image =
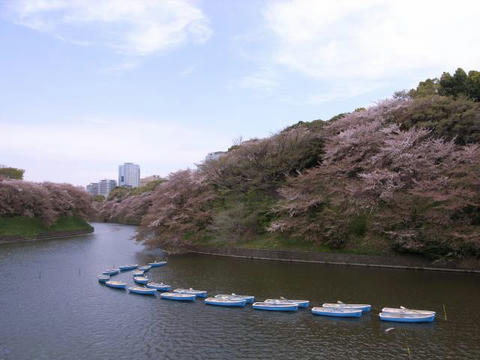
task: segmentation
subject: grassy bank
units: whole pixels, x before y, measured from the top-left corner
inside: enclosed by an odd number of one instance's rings
[[[19,236],[27,238],[32,238],[38,236],[39,234],[50,233],[54,234],[58,232],[63,232],[83,230],[93,230],[93,228],[85,221],[77,217],[63,217],[56,221],[52,226],[48,227],[42,223],[40,219],[16,216],[18,217],[0,217],[0,236]]]

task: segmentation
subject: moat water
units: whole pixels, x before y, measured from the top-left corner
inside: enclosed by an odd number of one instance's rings
[[[0,245],[0,359],[299,359],[480,359],[480,276],[475,274],[380,269],[237,259],[197,255],[169,256],[167,266],[150,270],[149,277],[155,281],[162,281],[176,287],[191,287],[208,290],[210,294],[235,292],[255,295],[257,299],[284,296],[288,298],[309,299],[314,306],[339,300],[372,304],[372,312],[359,319],[337,319],[312,316],[308,310],[300,310],[296,313],[277,313],[256,311],[250,308],[225,308],[206,306],[201,299],[191,303],[178,303],[107,288],[97,282],[96,275],[109,267],[132,263],[142,264],[162,257],[161,251],[150,251],[133,241],[136,227],[111,224],[95,224],[95,234],[67,239]],[[435,310],[438,314],[436,322],[429,324],[400,324],[379,322],[378,311],[382,306],[401,306]],[[133,284],[131,271],[115,277]]]

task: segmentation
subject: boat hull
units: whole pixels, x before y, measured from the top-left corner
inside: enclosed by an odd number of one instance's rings
[[[193,295],[200,298],[206,298],[207,296],[207,291],[196,290],[192,289],[193,290],[187,289],[176,289],[172,292],[176,293],[181,294]]]
[[[126,266],[121,266],[119,267],[120,271],[127,271],[136,269],[139,266],[137,265],[124,265]]]
[[[363,312],[370,312],[371,310],[371,305],[369,304],[344,304],[328,303],[324,303],[322,306],[326,308],[339,309],[337,308],[345,309],[360,310]]]
[[[196,296],[194,295],[183,294],[171,293],[163,293],[159,296],[163,299],[167,300],[184,301],[194,301],[196,298]]]
[[[247,304],[250,304],[256,301],[254,296],[247,295],[227,294],[219,294],[214,296],[216,297],[214,298],[224,298],[232,300],[245,300]]]
[[[403,314],[422,315],[427,316],[436,315],[436,311],[424,310],[420,310],[403,308],[392,308],[384,307],[381,312],[385,314]]]
[[[164,266],[168,263],[165,261],[161,261],[163,262],[152,262],[147,264],[150,265],[152,267],[159,267]]]
[[[380,313],[379,316],[382,321],[396,322],[407,323],[429,323],[434,321],[435,319],[435,315],[416,315],[400,314]]]
[[[103,284],[110,280],[110,276],[106,275],[101,275],[97,276],[97,278],[98,282],[103,283]]]
[[[312,314],[315,315],[319,316],[338,317],[359,318],[362,314],[362,310],[344,309],[338,309],[324,308],[318,307],[312,309]]]
[[[138,267],[138,269],[145,272],[149,271],[149,270],[153,267],[149,265],[146,265]]]
[[[154,295],[156,294],[156,290],[155,289],[143,288],[129,287],[128,289],[130,294],[131,293],[141,295]]]
[[[295,304],[279,304],[259,303],[252,303],[252,308],[256,310],[273,311],[294,312],[298,310],[298,306]]]
[[[140,277],[134,277],[134,279],[133,279],[135,283],[145,285],[148,283],[149,279]]]
[[[231,300],[219,298],[208,298],[203,302],[208,305],[216,306],[231,307],[244,307],[246,304],[246,300]]]
[[[267,299],[266,298],[265,303],[278,304],[295,304],[299,307],[297,308],[308,308],[310,303],[308,300],[300,300],[280,299]]]
[[[119,283],[107,281],[105,284],[107,286],[111,288],[120,289],[125,289],[127,284],[125,283]]]
[[[171,290],[171,286],[164,284],[160,284],[148,283],[145,285],[149,288],[154,289],[158,291],[164,291],[166,292]]]
[[[117,274],[121,271],[118,269],[110,269],[112,270],[107,270],[101,273],[104,275],[107,275],[112,276]]]

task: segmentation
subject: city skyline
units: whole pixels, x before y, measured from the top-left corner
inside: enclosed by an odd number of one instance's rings
[[[480,47],[471,45],[477,42],[477,20],[480,9],[478,1],[458,0],[453,7],[450,2],[377,0],[330,2],[310,0],[194,1],[186,0],[164,1],[157,0],[115,1],[16,0],[0,3],[0,74],[4,91],[0,99],[0,133],[5,135],[0,143],[1,164],[25,169],[25,180],[63,182],[85,186],[93,178],[116,178],[109,167],[128,158],[142,164],[143,173],[166,175],[175,170],[195,166],[209,153],[227,150],[236,139],[263,138],[299,121],[326,120],[337,114],[372,105],[377,101],[391,96],[395,91],[413,88],[418,82],[461,67],[468,71],[477,67],[480,62]]]

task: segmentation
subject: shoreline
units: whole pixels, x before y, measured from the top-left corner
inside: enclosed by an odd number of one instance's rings
[[[67,231],[63,231],[42,233],[36,236],[32,237],[25,237],[17,235],[0,235],[0,245],[5,244],[17,243],[38,241],[58,239],[62,238],[79,236],[93,233],[95,229],[86,229]]]
[[[412,255],[385,256],[373,255],[363,255],[340,253],[318,253],[303,251],[281,250],[254,249],[242,248],[219,248],[208,246],[198,246],[196,245],[187,247],[187,253],[216,256],[261,260],[307,263],[314,263],[330,265],[373,267],[391,269],[434,271],[441,271],[461,273],[471,273],[480,274],[480,268],[464,267],[462,263],[452,263],[445,265],[437,265],[427,259]]]

